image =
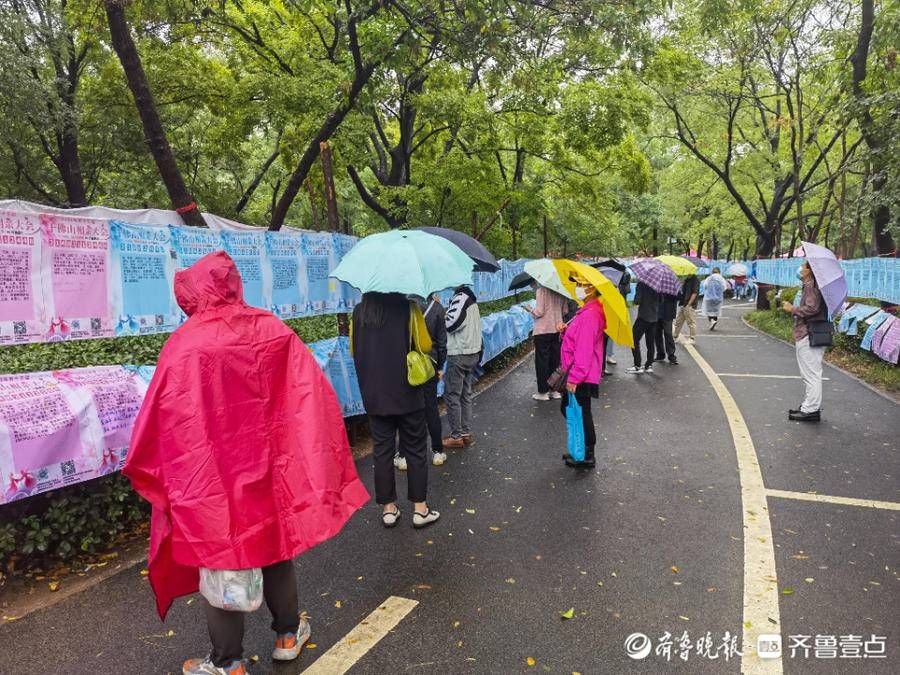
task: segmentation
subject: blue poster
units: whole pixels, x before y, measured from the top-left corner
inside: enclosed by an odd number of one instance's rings
[[[304,304],[301,291],[301,235],[282,232],[267,232],[266,237],[267,258],[271,269],[271,294],[272,304],[271,311],[283,319],[293,318],[304,315]]]
[[[350,312],[361,300],[361,296],[360,292],[348,284],[336,281],[340,293],[338,309],[344,312]],[[336,255],[335,265],[340,263],[344,256],[354,247],[358,240],[356,237],[340,234],[335,234],[334,239],[335,257]]]
[[[171,235],[168,227],[136,225],[111,220],[110,225],[112,280],[110,294],[116,318],[115,332],[117,336],[173,331],[178,325],[180,313],[177,307],[172,290],[175,267],[170,245]]]
[[[335,258],[334,241],[331,233],[305,233],[300,236],[304,266],[304,271],[302,275],[306,314],[318,314],[337,311],[339,300],[336,283],[334,285],[336,293],[332,294],[332,282],[329,278],[329,274],[336,266]]]
[[[223,249],[223,244],[220,234],[206,229],[178,226],[170,226],[173,251],[178,269],[185,269],[193,265],[198,260],[206,255]]]
[[[265,296],[267,269],[265,258],[266,240],[265,231],[250,232],[223,231],[221,235],[225,251],[232,257],[240,273],[244,292],[244,299],[247,304],[262,309],[270,309],[271,303],[267,302]]]

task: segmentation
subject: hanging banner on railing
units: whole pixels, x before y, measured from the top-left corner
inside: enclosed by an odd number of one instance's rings
[[[247,304],[262,309],[268,309],[271,305],[270,295],[271,283],[271,271],[266,259],[265,232],[239,232],[223,231],[221,235],[224,249],[233,259],[240,273],[243,287],[244,300]]]

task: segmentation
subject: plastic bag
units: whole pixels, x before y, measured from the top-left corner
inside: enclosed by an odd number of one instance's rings
[[[212,606],[229,611],[252,612],[259,608],[263,599],[263,581],[262,570],[258,568],[239,570],[214,570],[200,567],[200,592],[203,596]]]
[[[583,424],[582,409],[574,394],[568,393],[568,404],[566,408],[567,441],[569,455],[576,461],[584,461],[585,453],[585,438]]]

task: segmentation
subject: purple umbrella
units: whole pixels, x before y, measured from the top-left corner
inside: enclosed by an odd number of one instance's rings
[[[848,289],[845,276],[839,260],[835,257],[834,253],[825,247],[810,243],[804,242],[802,244],[807,260],[830,313],[834,314],[842,307],[848,296]]]
[[[630,269],[638,280],[659,293],[670,295],[678,295],[682,286],[677,277],[670,267],[655,259],[641,259],[631,264]]]

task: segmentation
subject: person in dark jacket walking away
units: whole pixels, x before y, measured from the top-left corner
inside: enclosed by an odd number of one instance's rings
[[[659,303],[658,320],[655,329],[655,361],[661,362],[667,358],[672,365],[677,365],[676,348],[675,340],[672,332],[673,322],[676,316],[677,296],[661,294]]]
[[[800,274],[803,284],[800,302],[796,308],[791,302],[784,302],[781,308],[793,316],[793,336],[796,347],[796,355],[805,390],[804,400],[799,409],[789,409],[789,420],[809,422],[819,422],[821,418],[822,388],[822,364],[826,348],[810,346],[809,331],[809,322],[827,320],[827,307],[807,261],[800,269]]]
[[[535,351],[535,365],[537,385],[537,393],[533,394],[532,398],[539,401],[562,398],[560,393],[550,391],[547,381],[559,365],[560,351],[560,337],[558,328],[567,310],[567,298],[545,287],[534,284],[536,295],[536,305],[530,312],[534,318],[533,338]]]
[[[407,355],[411,346],[410,317],[424,324],[419,307],[400,294],[366,293],[354,310],[351,331],[351,342],[356,370],[363,401],[369,420],[373,446],[376,501],[383,509],[382,519],[384,527],[395,527],[401,514],[397,501],[393,460],[398,432],[402,452],[408,464],[408,499],[414,504],[413,525],[417,528],[424,527],[436,521],[441,515],[428,507],[426,500],[428,472],[425,400],[423,388],[410,385],[408,379]]]
[[[471,445],[473,441],[471,430],[472,416],[472,387],[474,379],[474,370],[480,361],[483,348],[481,318],[475,295],[470,288],[464,286],[457,288],[447,310],[445,320],[447,331],[447,372],[444,381],[445,386],[444,395],[451,435],[443,440],[443,448],[460,448]]]
[[[679,308],[674,327],[674,339],[677,340],[685,321],[689,329],[689,343],[694,344],[696,336],[696,329],[695,312],[697,305],[699,294],[699,278],[695,275],[690,275],[684,279],[680,295],[678,297]]]
[[[653,372],[652,364],[654,359],[654,344],[656,325],[658,318],[660,294],[642,282],[637,283],[634,303],[638,308],[638,314],[633,326],[633,335],[634,345],[633,352],[634,366],[626,371],[631,374],[649,373]],[[640,340],[644,338],[647,351],[646,361],[642,367]]]

